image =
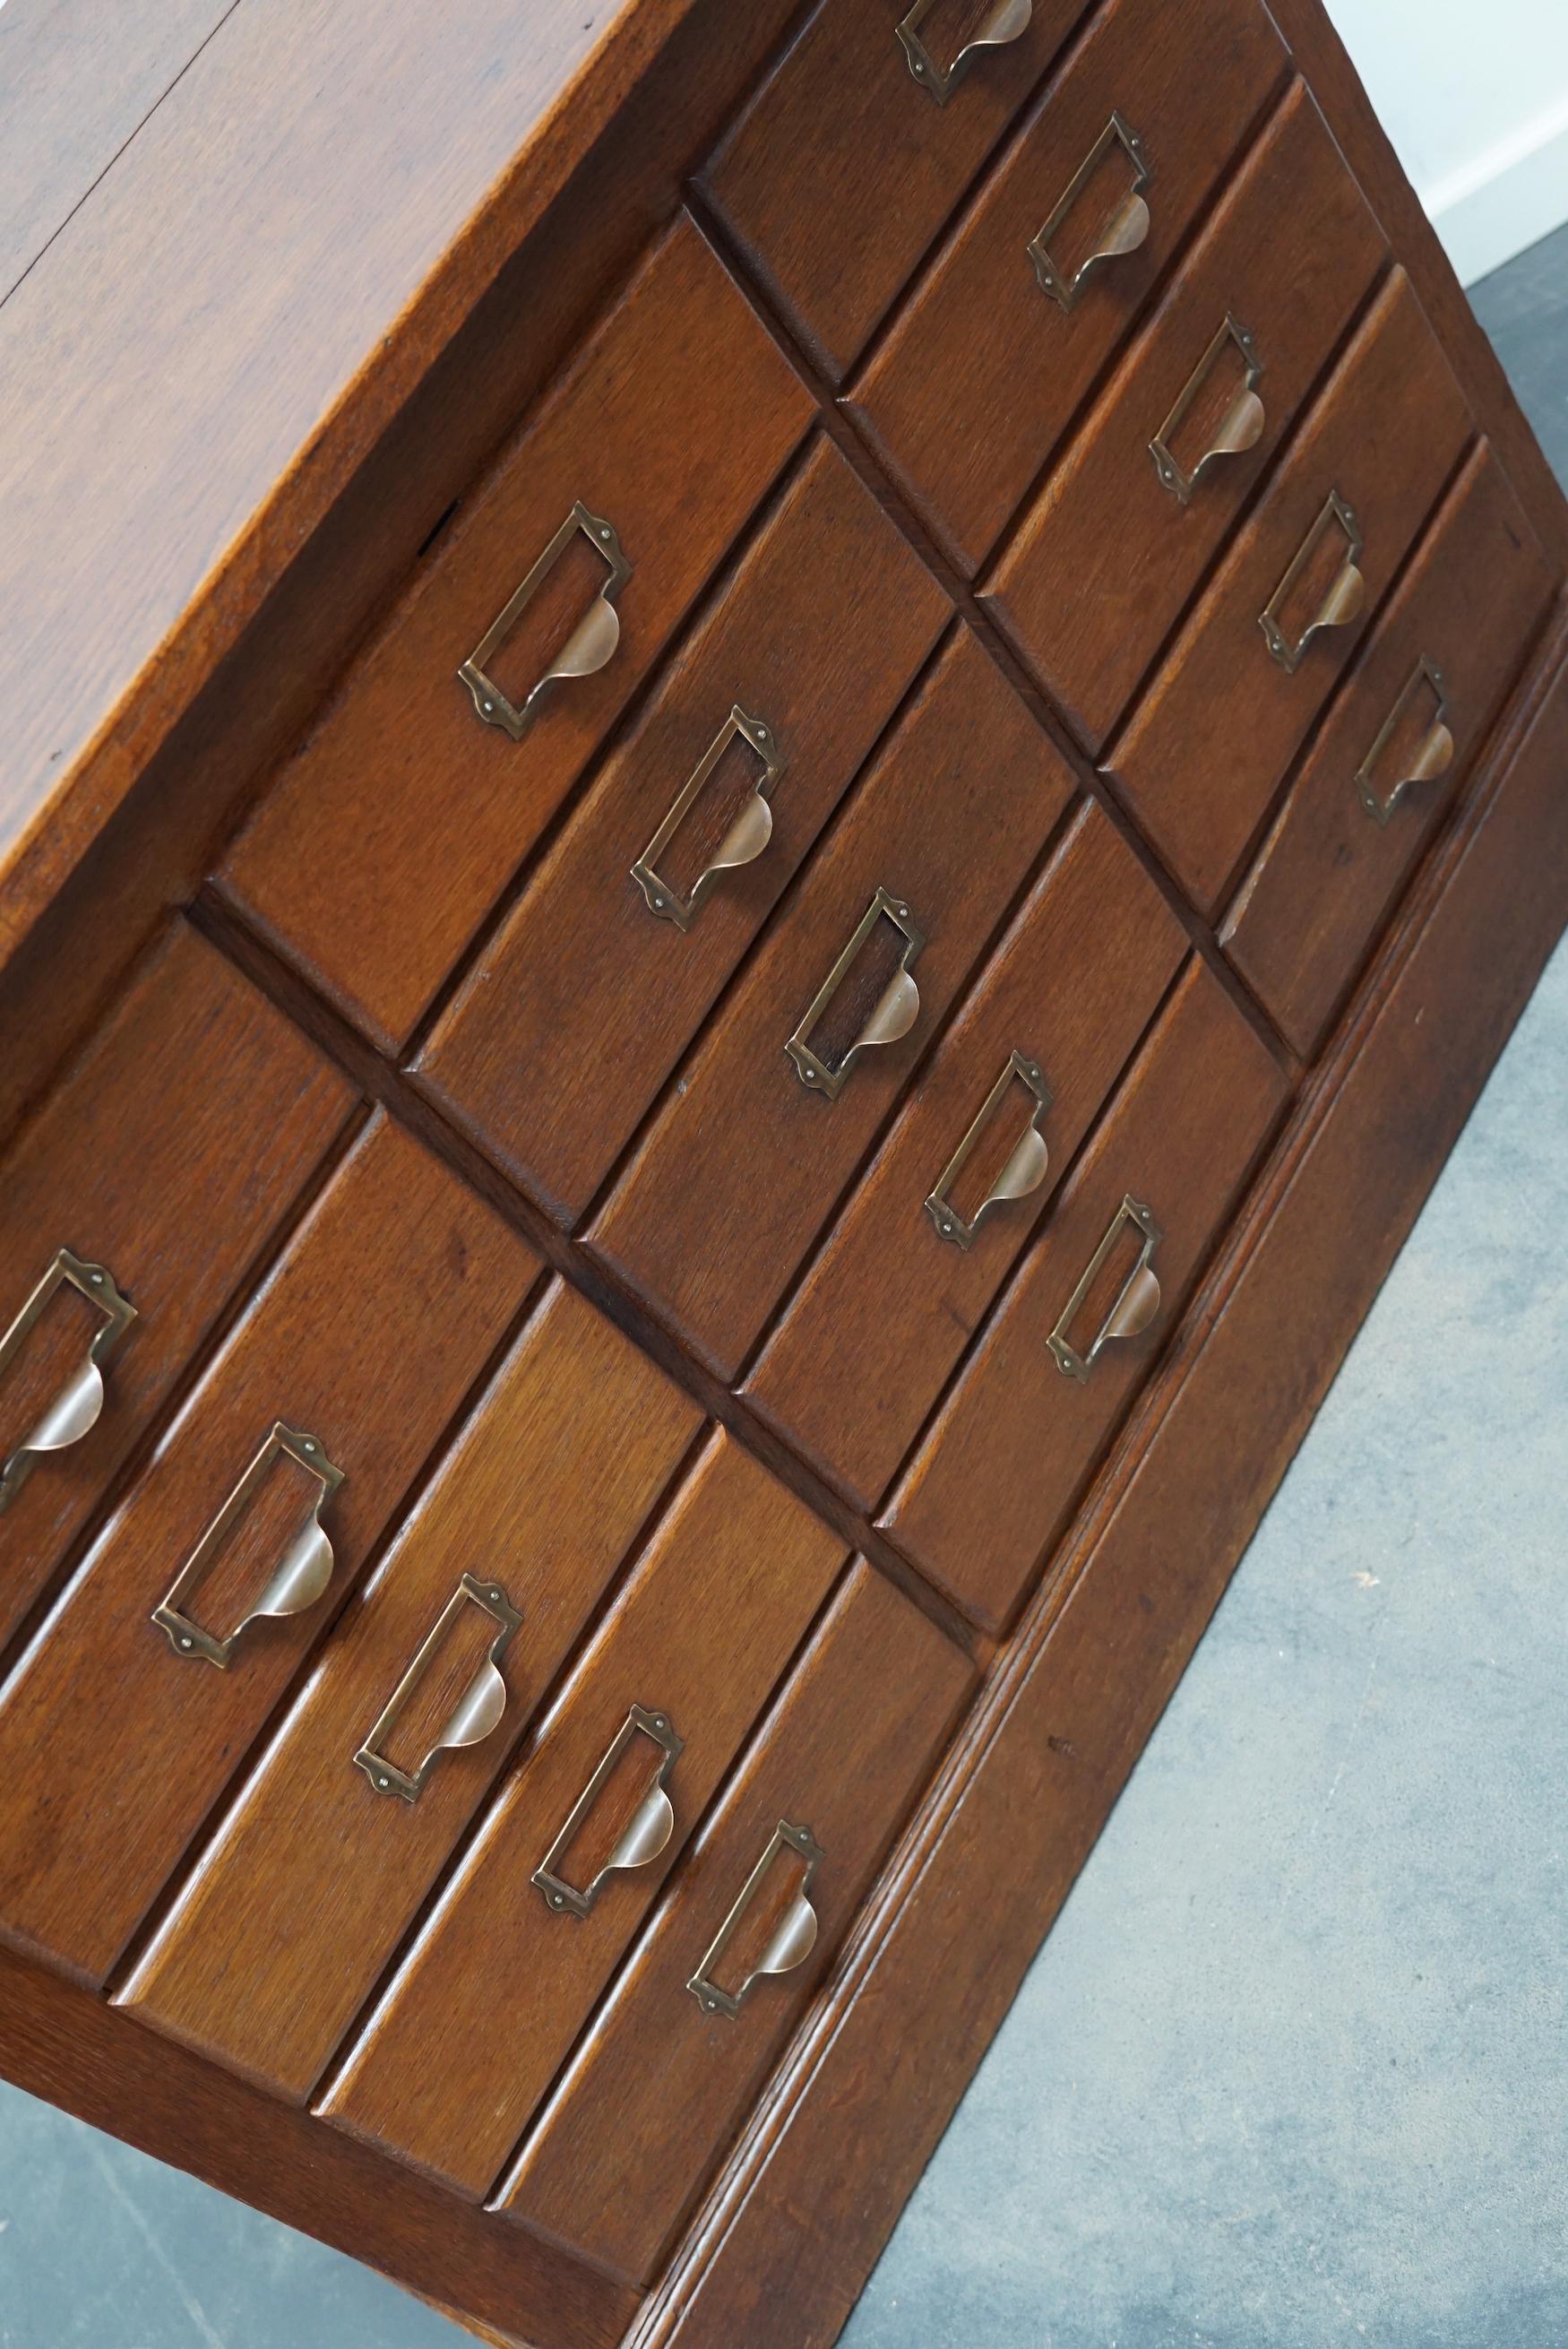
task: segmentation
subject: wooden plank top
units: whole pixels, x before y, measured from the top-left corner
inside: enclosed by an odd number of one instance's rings
[[[62,121],[61,0],[10,0],[0,15],[10,70],[0,120],[39,127],[14,142],[21,169],[6,197],[36,254],[0,308],[0,961],[5,957],[115,809],[403,399],[696,2],[689,0],[240,0],[211,27],[185,7],[188,59],[135,60],[129,45],[108,69],[84,32],[77,67],[83,87],[107,70],[121,94],[99,119],[95,181],[85,131],[66,172],[47,123]],[[130,5],[115,13],[133,46],[149,11]]]

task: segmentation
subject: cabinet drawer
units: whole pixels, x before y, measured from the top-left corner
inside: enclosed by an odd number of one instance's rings
[[[1072,785],[1066,767],[975,639],[962,631],[841,817],[707,1037],[689,1061],[587,1239],[591,1249],[646,1297],[721,1376],[732,1378],[903,1085],[913,1062],[993,933],[1065,806]],[[837,1095],[805,1081],[789,1042],[820,1064]],[[856,1048],[891,1000],[892,1040]]]
[[[1212,0],[1201,26],[1166,0],[1110,0],[870,361],[848,404],[949,556],[966,573],[975,571],[1051,455],[1104,364],[1120,343],[1285,69],[1286,52],[1260,0]]]
[[[582,1212],[827,820],[950,615],[948,602],[840,456],[820,442],[718,605],[682,653],[642,719],[608,761],[493,947],[484,954],[419,1061],[420,1081],[496,1161],[568,1219]],[[668,887],[680,921],[655,912],[632,869],[635,863]],[[666,822],[727,728],[727,744],[672,833]],[[767,727],[771,749],[762,752],[730,724],[735,710]],[[710,860],[750,850],[751,857],[697,887]],[[729,843],[730,827],[749,818],[754,837]]]
[[[1483,739],[1552,595],[1553,574],[1498,460],[1484,445],[1474,451],[1320,732],[1227,916],[1222,940],[1230,957],[1297,1051],[1310,1055],[1385,913]]]
[[[1387,253],[1382,235],[1305,86],[1295,85],[1270,123],[1162,301],[999,561],[984,589],[985,601],[1083,736],[1098,749],[1141,678],[1369,288]],[[1169,479],[1157,467],[1156,442],[1169,450]],[[1262,416],[1243,405],[1250,378]],[[1233,328],[1249,336],[1250,362]]]
[[[932,0],[915,31],[944,73],[990,18],[1021,15],[1027,20],[1015,37],[972,51],[944,104],[916,78],[897,27],[912,15],[911,0],[825,0],[717,149],[702,180],[707,196],[804,345],[835,380],[847,370],[1079,15],[1085,0],[1036,0],[1032,12],[993,0]]]
[[[1201,910],[1214,907],[1363,630],[1452,474],[1472,429],[1469,410],[1407,279],[1397,271],[1346,354],[1264,498],[1236,540],[1107,764],[1129,804]]]
[[[749,1376],[745,1390],[758,1409],[866,1511],[872,1509],[1048,1201],[1058,1178],[1133,1051],[1182,958],[1186,936],[1150,880],[1098,807],[1085,807],[969,998]],[[1033,1186],[981,1211],[992,1188],[1011,1176]],[[970,1133],[975,1146],[949,1184],[942,1178]],[[1030,1164],[1030,1132],[1050,1153],[1046,1169]],[[950,1235],[944,1237],[930,1202],[936,1195]],[[1038,1079],[1050,1094],[1042,1110]]]
[[[567,2071],[502,2190],[500,2207],[632,2279],[644,2280],[750,2103],[830,1959],[877,1864],[929,1771],[968,1681],[968,1664],[929,1622],[870,1568],[859,1564],[834,1604]],[[777,1980],[758,1971],[746,1985],[806,1884],[806,1856],[774,1840],[781,1825],[807,1834],[819,1851],[809,1881],[816,1939]],[[691,1986],[701,1979],[739,2003],[738,2013],[706,2007]],[[727,1948],[716,1955],[713,1944],[749,1889]]]
[[[893,1542],[985,1627],[1000,1630],[1064,1527],[1085,1478],[1178,1318],[1185,1295],[1286,1093],[1281,1071],[1217,981],[1197,961],[1190,966],[1060,1201],[928,1431],[882,1523]]]
[[[505,2166],[708,1803],[845,1562],[842,1545],[727,1438],[716,1434],[484,1827],[318,2109],[348,2129],[405,2157],[474,2198],[484,2194]],[[638,1865],[633,1857],[594,1883],[638,1824],[645,1804],[666,1838]],[[619,1737],[625,1741],[573,1827],[570,1823]],[[499,2056],[493,2018],[508,2016],[503,2058]],[[562,1886],[588,1902],[586,1915],[565,1904]],[[659,1728],[682,1741],[671,1762]]]
[[[387,1050],[404,1040],[806,428],[810,399],[696,230],[683,217],[654,253],[574,363],[427,557],[416,580],[234,848],[220,878],[230,896]],[[483,650],[490,633],[542,564],[534,591],[494,651]],[[466,686],[457,672],[471,657],[500,693]],[[518,740],[499,721],[503,696],[528,725]],[[628,573],[619,584],[598,523],[610,528]],[[558,659],[576,669],[523,707]]]
[[[296,2101],[305,2096],[364,2002],[698,1428],[701,1415],[591,1308],[553,1286],[234,1804],[120,1996],[149,2022]],[[369,1734],[417,1656],[426,1661],[387,1740],[394,1763],[421,1762],[486,1671],[503,1618],[456,1601],[463,1573],[493,1577],[522,1619],[494,1661],[505,1684],[505,1711],[478,1743],[442,1751],[412,1802],[379,1789],[356,1754],[379,1750]]]
[[[350,1089],[229,964],[183,924],[177,925],[14,1144],[0,1169],[0,1332],[15,1332],[0,1381],[0,1451],[6,1497],[0,1517],[0,1643],[11,1636],[294,1199],[348,1110]],[[85,1267],[79,1288],[67,1275],[44,1288],[62,1249]],[[131,1321],[93,1301],[111,1285],[135,1311]],[[31,1439],[65,1436],[73,1423],[84,1432],[59,1448],[33,1451]],[[87,1425],[92,1404],[95,1348],[101,1409]]]
[[[0,1933],[89,1981],[101,1982],[272,1711],[521,1302],[536,1267],[510,1232],[416,1144],[377,1118],[288,1246],[280,1265],[196,1387],[140,1481],[109,1523],[0,1697]],[[266,1598],[268,1615],[239,1630],[225,1669],[213,1669],[201,1639],[222,1641]],[[287,1567],[295,1586],[286,1620],[273,1583]],[[151,1617],[167,1605],[181,1627],[164,1631]],[[280,1422],[295,1433],[292,1450],[271,1439]]]

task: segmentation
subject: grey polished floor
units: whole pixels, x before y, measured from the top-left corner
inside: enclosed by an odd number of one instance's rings
[[[1568,2342],[1568,2209],[1563,2163],[1568,2058],[1563,1953],[1568,1805],[1568,1272],[1552,1240],[1568,1220],[1568,947],[1553,962],[1111,1821],[850,2323],[844,2349],[1564,2349]],[[26,2097],[0,2086],[0,2349],[448,2349],[465,2336],[356,2265]],[[1563,474],[1568,478],[1568,230],[1478,288],[1476,303]]]

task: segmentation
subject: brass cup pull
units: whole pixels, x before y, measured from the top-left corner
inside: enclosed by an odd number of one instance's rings
[[[773,828],[772,792],[788,762],[771,729],[736,704],[643,853],[631,869],[651,912],[686,932],[720,874],[744,866],[760,856],[770,842]],[[658,871],[666,852],[733,739],[744,740],[762,765],[762,772],[685,897]]]
[[[1061,1372],[1081,1383],[1087,1381],[1106,1344],[1136,1337],[1150,1327],[1161,1305],[1161,1288],[1150,1263],[1161,1234],[1150,1209],[1128,1194],[1122,1201],[1047,1340]],[[1143,1236],[1137,1259],[1087,1351],[1078,1351],[1068,1334],[1106,1262],[1128,1225]]]
[[[614,604],[632,571],[613,525],[577,502],[468,660],[462,663],[458,673],[472,697],[477,712],[485,723],[500,727],[515,740],[523,740],[545,698],[561,681],[593,675],[607,664],[619,642],[620,622]],[[581,531],[608,566],[603,584],[557,655],[518,707],[514,705],[489,674],[490,664],[516,626],[525,608]]]
[[[909,905],[879,885],[867,910],[785,1047],[802,1084],[833,1101],[838,1098],[857,1060],[867,1050],[896,1042],[910,1032],[919,1015],[921,999],[910,968],[924,943],[924,936],[913,919]],[[810,1040],[872,933],[884,919],[904,938],[897,967],[856,1035],[833,1061],[820,1053]]]
[[[1038,1062],[1015,1050],[924,1205],[940,1237],[968,1251],[984,1219],[997,1206],[1026,1197],[1038,1189],[1048,1169],[1048,1148],[1039,1129],[1052,1099]],[[1016,1082],[1035,1097],[1029,1118],[991,1185],[967,1222],[951,1202],[951,1192],[1005,1099]]]
[[[1041,288],[1070,315],[1092,274],[1112,261],[1131,254],[1147,242],[1151,218],[1144,195],[1152,177],[1142,140],[1117,110],[1072,179],[1057,205],[1026,248]],[[1052,250],[1088,186],[1113,146],[1120,146],[1131,169],[1130,183],[1099,232],[1093,248],[1070,274],[1054,258]]]
[[[1324,631],[1351,624],[1362,612],[1366,600],[1366,580],[1358,566],[1365,544],[1355,512],[1337,492],[1332,492],[1259,618],[1271,657],[1289,674],[1295,675],[1314,639]],[[1316,569],[1324,548],[1337,533],[1345,550],[1332,582],[1310,613],[1299,616],[1295,605],[1309,571]]]
[[[92,1334],[85,1359],[65,1381],[0,1466],[0,1515],[15,1499],[39,1456],[68,1448],[88,1434],[101,1414],[106,1393],[103,1367],[137,1314],[106,1267],[87,1261],[61,1247],[0,1340],[0,1387],[61,1286],[74,1288],[103,1318]]]
[[[996,0],[980,27],[960,49],[949,66],[943,67],[921,38],[921,26],[939,0],[915,0],[895,28],[913,78],[939,106],[944,106],[985,49],[1009,45],[1026,32],[1032,16],[1032,0]]]
[[[253,1621],[294,1616],[314,1605],[328,1587],[335,1563],[331,1540],[320,1523],[320,1507],[345,1480],[345,1472],[328,1460],[319,1438],[277,1421],[212,1520],[150,1619],[166,1633],[177,1656],[202,1659],[225,1670],[238,1640]],[[237,1526],[255,1504],[260,1490],[283,1460],[293,1464],[304,1478],[304,1508],[297,1527],[257,1596],[231,1631],[221,1635],[197,1621],[192,1605]]]
[[[1150,446],[1161,483],[1184,505],[1190,502],[1205,473],[1222,459],[1252,450],[1262,438],[1267,418],[1256,388],[1264,371],[1253,336],[1229,313]],[[1242,378],[1229,401],[1203,436],[1196,459],[1185,463],[1185,429],[1202,399],[1208,414],[1223,396],[1216,382],[1221,366],[1240,367]]]
[[[684,1744],[666,1714],[634,1704],[531,1879],[552,1911],[587,1919],[611,1874],[646,1866],[665,1850],[674,1831],[675,1812],[667,1789],[669,1775]],[[651,1741],[661,1755],[655,1775],[608,1856],[583,1889],[573,1886],[561,1871],[573,1842],[630,1744],[640,1735]]]
[[[442,1752],[475,1745],[491,1733],[504,1714],[508,1690],[498,1665],[522,1620],[501,1587],[464,1574],[354,1759],[377,1792],[397,1795],[411,1805],[417,1801]],[[418,1684],[437,1659],[459,1615],[471,1604],[491,1618],[498,1627],[488,1650],[442,1726],[412,1771],[390,1760],[387,1750]]]
[[[1354,779],[1363,805],[1377,824],[1387,826],[1406,792],[1419,784],[1439,779],[1452,766],[1456,745],[1448,721],[1450,714],[1444,675],[1426,656],[1421,657]],[[1380,790],[1377,779],[1387,752],[1398,736],[1403,743],[1417,715],[1417,704],[1429,698],[1433,713],[1424,733],[1402,761],[1404,771],[1387,790]]]
[[[757,1982],[764,1977],[781,1975],[802,1964],[816,1942],[819,1919],[809,1896],[826,1854],[807,1827],[781,1820],[686,1987],[707,2013],[735,2019]],[[724,1989],[717,1978],[727,1952],[779,1855],[787,1849],[805,1863],[804,1874],[761,1952],[733,1991]]]

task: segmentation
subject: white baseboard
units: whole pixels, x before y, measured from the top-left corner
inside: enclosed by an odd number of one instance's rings
[[[1471,285],[1568,221],[1568,96],[1563,97],[1468,164],[1421,192],[1423,202],[1463,285]]]

